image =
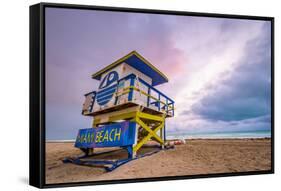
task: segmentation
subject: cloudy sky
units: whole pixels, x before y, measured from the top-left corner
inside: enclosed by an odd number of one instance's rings
[[[156,87],[176,101],[175,117],[168,120],[167,125],[168,132],[220,132],[270,130],[271,118],[270,97],[271,73],[271,46],[270,41],[271,27],[269,21],[261,21],[217,18],[130,13],[67,9],[47,8],[46,13],[46,133],[47,139],[74,139],[79,128],[91,128],[91,118],[80,115],[84,98],[83,94],[97,89],[98,81],[91,79],[91,74],[115,61],[133,50],[137,51],[168,76],[170,82]]]

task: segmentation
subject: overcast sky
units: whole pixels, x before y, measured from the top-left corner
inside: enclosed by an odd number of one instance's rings
[[[166,129],[170,132],[175,131],[191,133],[196,132],[215,132],[265,130],[270,130],[271,118],[270,97],[271,73],[270,62],[271,64],[270,21],[262,21],[167,15],[112,12],[87,10],[46,8],[46,133],[47,139],[74,139],[79,128],[91,128],[91,118],[80,115],[84,98],[84,94],[96,89],[99,82],[90,78],[91,74],[115,61],[133,50],[137,51],[159,69],[168,76],[170,82],[156,87],[175,100],[175,117],[168,120]]]

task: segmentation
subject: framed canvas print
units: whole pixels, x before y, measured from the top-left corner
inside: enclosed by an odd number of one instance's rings
[[[30,7],[30,184],[40,188],[64,186],[167,180],[207,177],[265,174],[274,173],[274,22],[273,17],[231,15],[123,8],[60,4],[40,3]]]

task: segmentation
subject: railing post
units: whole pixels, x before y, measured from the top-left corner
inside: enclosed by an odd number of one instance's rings
[[[147,101],[147,107],[151,106],[150,105],[150,96],[148,96]],[[150,95],[151,91],[150,87],[148,87],[148,95]]]
[[[174,102],[172,105],[173,117],[174,115]]]
[[[164,126],[163,131],[164,129],[164,135],[163,140],[164,138],[164,145],[166,141],[166,123],[164,119]]]
[[[158,109],[160,112],[160,103],[161,105],[160,98],[160,93],[158,93]]]
[[[166,99],[166,107],[165,105],[166,109],[166,113],[168,114],[169,107],[168,106],[168,99]]]
[[[130,88],[130,91],[128,97],[128,101],[132,101],[133,95],[133,88]],[[133,77],[135,76],[131,77],[130,82],[130,87],[133,86],[134,86],[135,78]]]
[[[117,94],[115,94],[113,95],[117,95],[115,97],[114,105],[117,105],[118,98],[119,98]],[[120,80],[117,81],[117,85],[116,92],[114,93],[117,93],[119,90],[119,86]]]

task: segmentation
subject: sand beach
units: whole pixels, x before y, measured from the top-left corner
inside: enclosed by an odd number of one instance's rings
[[[80,150],[74,147],[72,142],[50,142],[46,143],[46,184],[70,182],[110,180],[144,178],[151,177],[172,176],[189,175],[222,173],[252,171],[271,170],[271,139],[267,138],[261,138],[259,139],[201,139],[187,140],[186,144],[181,145],[177,145],[172,149],[161,151],[153,155],[138,159],[121,166],[112,172],[106,172],[104,168],[98,167],[81,166],[68,163],[66,164],[61,161],[66,157],[74,156],[82,154]],[[125,152],[121,150],[116,150],[115,153],[107,154],[101,157],[108,159],[114,157],[125,157]],[[113,149],[111,147],[106,149],[96,149],[97,152]]]

